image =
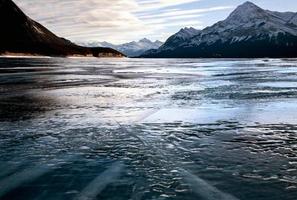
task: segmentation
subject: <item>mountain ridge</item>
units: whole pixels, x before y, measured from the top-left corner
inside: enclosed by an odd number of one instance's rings
[[[161,41],[157,40],[154,42],[146,38],[144,38],[138,41],[134,41],[117,45],[105,41],[103,42],[93,42],[81,43],[81,44],[92,47],[93,46],[98,46],[107,47],[115,49],[123,53],[129,57],[135,57],[139,56],[145,52],[152,49],[157,49],[163,44]]]
[[[184,42],[188,39],[194,36],[200,32],[201,31],[193,28],[194,27],[187,28],[189,27],[187,27],[180,29],[177,33],[168,38],[166,42],[159,48],[163,50],[174,48],[173,47],[176,45],[182,42]]]
[[[196,58],[203,57],[272,57],[297,57],[297,51],[295,50],[297,46],[297,13],[289,12],[284,13],[265,10],[250,2],[246,2],[238,7],[224,20],[218,22],[211,26],[205,28],[192,37],[186,39],[186,40],[176,44],[170,43],[169,38],[162,47],[154,51],[144,53],[141,57],[183,57],[181,58],[190,57]]]

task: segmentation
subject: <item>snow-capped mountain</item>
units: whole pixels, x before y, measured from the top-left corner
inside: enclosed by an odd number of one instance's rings
[[[230,14],[228,18],[202,30],[197,32],[198,33],[182,42],[175,43],[169,40],[169,38],[163,46],[157,50],[146,52],[142,57],[297,57],[297,13],[289,12],[282,13],[265,10],[250,2],[246,2],[238,7]]]
[[[196,35],[201,31],[196,29],[195,29],[191,27],[189,28],[186,27],[186,28],[181,29],[180,31],[168,38],[166,42],[159,48],[163,50],[169,49],[173,49],[177,46],[178,46],[189,39]]]
[[[186,41],[196,35],[201,31],[196,29],[195,29],[191,27],[189,28],[185,27],[187,28],[182,28],[180,31],[168,38],[166,42],[160,48],[160,50],[165,51],[163,50],[168,50],[173,49],[180,44]]]
[[[137,41],[139,42],[132,41],[134,42],[127,43],[120,45],[115,46],[115,50],[116,49],[130,57],[133,57],[141,55],[143,53],[148,50],[153,49],[158,49],[163,43],[159,41],[157,41],[153,42],[145,38],[141,40]]]
[[[139,56],[145,52],[151,49],[158,49],[163,43],[157,40],[158,41],[153,42],[148,39],[144,38],[145,39],[142,39],[137,42],[135,41],[118,45],[116,45],[106,42],[93,42],[85,43],[83,44],[88,46],[95,47],[99,46],[103,47],[107,47],[115,49],[123,53],[129,57],[134,57]]]

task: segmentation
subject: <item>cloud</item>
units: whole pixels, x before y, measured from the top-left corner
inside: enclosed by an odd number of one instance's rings
[[[139,6],[140,6],[140,10],[145,11],[149,10],[160,9],[168,7],[177,6],[183,4],[191,3],[201,1],[199,0],[146,0],[144,1],[140,1]]]
[[[62,0],[49,0],[45,1],[35,0],[14,0],[30,17],[44,25],[59,36],[67,38],[74,41],[86,41],[90,40],[107,41],[116,43],[120,43],[139,39],[145,37],[164,40],[173,33],[171,28],[178,29],[187,26],[194,26],[201,28],[203,23],[198,19],[203,14],[219,10],[225,10],[231,8],[227,6],[198,9],[186,6],[195,3],[200,2],[200,0]],[[181,10],[181,6],[188,7]]]
[[[178,9],[168,10],[167,12],[151,15],[147,14],[139,17],[142,19],[158,18],[163,17],[161,18],[167,17],[178,16],[182,16],[192,14],[192,16],[199,16],[198,14],[206,13],[216,11],[224,10],[234,8],[231,6],[222,6],[218,7],[212,7],[203,9],[199,9],[183,10],[176,10]]]
[[[38,21],[60,36],[75,40],[88,40],[85,38],[94,37],[99,39],[106,35],[124,34],[126,33],[121,31],[129,28],[135,31],[142,30],[143,26],[140,20],[130,11],[134,11],[138,9],[138,4],[133,0],[62,0],[49,0],[45,1],[35,0],[15,0],[16,3],[32,18]],[[108,37],[109,40],[112,37]]]

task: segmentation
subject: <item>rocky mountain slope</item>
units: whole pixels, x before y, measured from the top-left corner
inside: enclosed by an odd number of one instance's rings
[[[201,31],[196,29],[195,29],[191,27],[189,28],[186,27],[186,28],[181,29],[181,30],[167,39],[167,40],[161,48],[160,48],[162,51],[167,50],[173,49],[181,44],[185,42],[189,39],[196,35]]]
[[[14,55],[35,55],[58,56],[94,56],[99,57],[103,56],[114,57],[114,56],[119,57],[124,55],[117,51],[110,48],[99,48],[101,47],[91,48],[79,46],[63,38],[58,37],[43,26],[37,22],[31,19],[23,13],[21,9],[11,0],[0,0],[0,21],[1,25],[0,38],[0,54],[3,55],[13,54]]]
[[[191,36],[184,40],[176,42],[171,42],[171,37],[157,50],[145,52],[141,57],[175,57],[188,58],[211,57],[232,57],[236,58],[240,57],[244,57],[248,58],[253,57],[297,57],[297,13],[289,12],[282,13],[265,10],[250,2],[246,2],[238,7],[230,14],[228,18],[202,30],[196,32],[191,38]]]

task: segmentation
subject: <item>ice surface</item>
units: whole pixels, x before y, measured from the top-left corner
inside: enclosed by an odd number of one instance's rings
[[[159,200],[163,199],[186,200],[227,198],[246,200],[295,200],[297,195],[297,115],[297,59],[155,59],[120,59],[48,58],[0,58],[0,200],[32,200],[89,198],[94,199],[126,199]]]

